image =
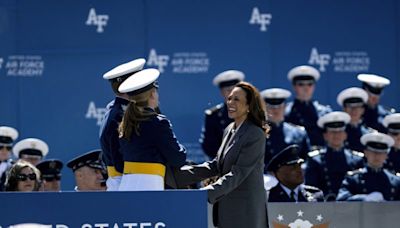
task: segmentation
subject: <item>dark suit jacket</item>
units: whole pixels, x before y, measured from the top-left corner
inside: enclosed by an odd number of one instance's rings
[[[300,189],[298,193],[298,197],[297,202],[313,202],[317,201],[321,202],[324,201],[324,197],[322,191],[319,189],[311,186],[303,185]],[[275,187],[271,188],[268,192],[268,202],[293,202],[281,186],[282,185],[278,184]]]
[[[219,178],[214,184],[210,185],[205,188],[208,192],[208,199],[210,203],[214,204],[215,215],[219,228],[241,228],[246,227],[259,228],[263,228],[267,227],[266,216],[266,201],[263,180],[265,141],[265,135],[262,129],[258,127],[247,119],[229,141],[228,136],[234,126],[233,122],[225,129],[222,143],[218,152],[217,156],[214,160],[198,165],[188,167],[184,167],[177,177],[179,183],[189,184],[194,181],[198,181],[213,176],[219,176]]]

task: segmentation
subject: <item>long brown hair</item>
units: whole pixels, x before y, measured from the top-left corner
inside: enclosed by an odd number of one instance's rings
[[[267,113],[265,105],[265,104],[259,93],[258,89],[251,84],[247,82],[240,82],[234,86],[238,87],[244,90],[246,94],[247,103],[249,106],[249,111],[247,119],[254,123],[258,127],[262,128],[267,136],[270,129],[269,125],[267,123],[267,117],[266,119]]]
[[[141,122],[150,119],[150,117],[156,115],[156,112],[144,109],[148,104],[149,99],[151,95],[155,88],[146,91],[142,93],[135,95],[129,97],[130,102],[125,112],[122,120],[119,126],[119,134],[120,138],[130,139],[133,131],[134,130],[137,135],[140,135],[139,131]]]
[[[35,166],[28,162],[22,160],[18,160],[15,164],[13,164],[9,171],[8,170],[5,185],[5,191],[19,191],[18,188],[18,183],[17,176],[21,174],[21,171],[25,168],[30,168],[36,175],[35,185],[33,191],[38,191],[40,187],[41,183],[39,177],[40,179],[40,172]]]

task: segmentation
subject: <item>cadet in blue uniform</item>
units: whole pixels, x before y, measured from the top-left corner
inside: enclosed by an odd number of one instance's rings
[[[384,166],[386,169],[395,174],[400,172],[400,113],[394,113],[396,114],[387,115],[383,120],[383,124],[387,131],[387,134],[392,137],[394,141],[394,145],[391,148]]]
[[[16,158],[26,161],[34,165],[35,166],[40,162],[42,161],[44,157],[48,154],[49,150],[48,144],[39,139],[35,138],[28,138],[18,142],[13,148],[13,153]]]
[[[360,74],[356,77],[362,82],[362,87],[368,94],[368,99],[367,103],[363,117],[363,120],[366,126],[370,127],[380,132],[384,133],[385,129],[382,124],[383,118],[387,115],[391,114],[395,112],[395,110],[386,108],[379,104],[381,95],[384,87],[390,84],[390,80],[381,76],[370,74]]]
[[[351,172],[349,174],[344,180],[340,189],[337,200],[344,201],[344,200],[351,201],[370,201],[375,202],[400,200],[400,178],[383,168],[383,166],[390,148],[394,143],[393,139],[389,136],[378,132],[374,132],[362,136],[361,141],[365,148],[364,153],[367,160],[367,163],[364,168]]]
[[[15,129],[11,127],[5,126],[1,126],[0,129],[0,191],[4,191],[4,184],[6,180],[6,171],[10,169],[12,165],[11,152],[13,146],[13,142],[18,138],[18,131]]]
[[[339,105],[343,107],[343,111],[349,114],[351,118],[349,123],[346,128],[347,137],[346,144],[346,148],[357,151],[362,152],[364,148],[360,141],[361,136],[365,134],[370,133],[374,131],[374,129],[368,127],[363,123],[362,118],[368,98],[368,94],[363,89],[356,87],[352,87],[344,90],[339,93],[337,97],[337,101]]]
[[[170,121],[163,115],[157,114],[155,110],[159,104],[159,100],[157,80],[159,76],[159,71],[155,69],[145,69],[128,78],[119,88],[119,92],[128,94],[130,102],[125,113],[120,126],[120,151],[122,152],[124,160],[124,170],[119,190],[124,191],[153,190],[164,190],[166,167],[179,168],[185,164],[186,156],[186,150],[178,141],[173,133]]]
[[[318,70],[310,66],[299,66],[290,70],[288,74],[288,78],[292,83],[296,96],[294,101],[287,104],[285,114],[285,120],[296,125],[304,126],[308,134],[312,146],[323,146],[325,145],[321,130],[318,127],[316,123],[319,117],[320,117],[327,113],[332,111],[329,106],[320,104],[318,101],[312,99],[315,88],[316,81],[320,79],[320,74]]]
[[[101,156],[101,150],[94,150],[78,156],[68,162],[67,165],[68,168],[72,169],[75,177],[76,184],[75,191],[105,191],[105,182],[104,173],[106,173],[106,169],[102,161]]]
[[[103,75],[103,78],[110,81],[114,93],[116,97],[107,107],[109,108],[106,113],[102,121],[102,124],[100,132],[100,143],[103,153],[103,160],[107,168],[108,178],[106,183],[107,185],[107,191],[117,191],[121,180],[123,169],[123,160],[122,155],[119,151],[119,147],[118,126],[122,119],[124,112],[129,102],[129,98],[128,95],[118,92],[118,87],[131,75],[143,69],[145,63],[145,59],[140,58],[118,66],[109,71]]]
[[[324,131],[323,136],[326,141],[327,146],[315,151],[310,152],[305,173],[306,184],[320,188],[324,193],[326,201],[331,201],[336,199],[336,196],[347,171],[354,170],[363,167],[364,163],[362,153],[350,150],[344,147],[344,145],[346,138],[346,134],[345,129],[350,120],[350,116],[344,112],[332,112],[325,115],[318,120],[318,124]]]
[[[41,191],[53,191],[57,192],[61,190],[61,171],[63,167],[63,163],[59,160],[55,159],[49,159],[41,162],[36,166],[39,170],[41,174],[41,178],[42,184],[40,190]]]
[[[268,202],[308,202],[323,201],[324,199],[323,194],[321,190],[315,187],[304,185],[304,176],[300,165],[305,161],[299,157],[300,148],[296,145],[292,145],[285,148],[274,156],[271,160],[267,166],[267,169],[275,173],[275,175],[279,182],[276,186],[272,188],[267,192],[268,198]]]
[[[266,140],[266,145],[265,164],[268,164],[271,158],[276,154],[281,151],[288,146],[296,143],[299,147],[300,158],[307,159],[307,153],[310,152],[310,144],[308,136],[306,130],[301,126],[297,126],[290,123],[285,122],[284,119],[285,102],[288,97],[292,94],[287,90],[279,88],[272,88],[264,90],[260,93],[264,100],[265,101],[268,115],[268,121],[271,128],[269,136]]]
[[[199,141],[205,154],[211,159],[215,158],[218,150],[222,142],[223,133],[224,129],[233,121],[228,116],[226,101],[228,96],[234,87],[237,83],[244,80],[245,76],[243,72],[235,70],[229,70],[221,73],[216,76],[213,81],[214,85],[219,87],[221,95],[224,99],[224,103],[219,104],[205,111],[205,122],[202,131],[201,137]]]

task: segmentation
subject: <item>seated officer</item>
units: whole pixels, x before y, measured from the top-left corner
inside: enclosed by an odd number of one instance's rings
[[[318,125],[323,131],[323,136],[326,142],[326,146],[321,148],[320,149],[309,153],[310,158],[307,163],[307,167],[305,173],[306,184],[320,188],[324,192],[325,198],[328,202],[336,199],[336,196],[347,171],[354,170],[363,166],[363,153],[350,150],[344,147],[344,145],[347,135],[345,131],[346,126],[350,121],[350,116],[344,112],[332,112],[325,115],[318,120]]]
[[[382,124],[382,121],[385,116],[391,114],[395,112],[395,110],[386,108],[379,104],[381,95],[384,87],[390,84],[390,80],[381,76],[370,74],[360,74],[357,76],[358,80],[362,82],[362,87],[368,94],[368,99],[367,103],[363,117],[363,121],[365,125],[374,129],[380,132],[386,132]]]
[[[285,100],[292,94],[287,90],[279,88],[273,88],[264,90],[260,93],[266,103],[266,107],[268,115],[268,121],[271,128],[269,136],[266,140],[265,164],[267,164],[273,156],[288,146],[296,143],[299,147],[299,151],[300,155],[303,159],[307,159],[307,154],[310,150],[310,142],[304,127],[291,124],[284,121]]]
[[[300,165],[305,161],[299,157],[299,150],[300,148],[296,145],[292,145],[287,147],[278,153],[272,158],[267,167],[268,170],[274,173],[279,182],[276,186],[270,189],[267,194],[268,196],[268,202],[302,202],[323,201],[324,198],[321,190],[311,186],[303,185],[304,179],[303,173]]]
[[[362,118],[368,98],[368,94],[363,89],[355,87],[351,87],[344,90],[339,93],[337,97],[337,101],[339,105],[343,107],[343,111],[349,114],[351,118],[349,123],[346,128],[347,138],[346,144],[346,148],[357,151],[363,151],[363,146],[360,141],[361,136],[365,134],[370,133],[374,131],[374,129],[368,127],[363,123]]]
[[[109,80],[113,91],[116,96],[114,101],[113,101],[107,105],[108,109],[103,119],[100,130],[100,143],[103,153],[103,160],[107,168],[108,177],[107,182],[107,191],[114,191],[118,190],[122,175],[123,169],[123,160],[122,155],[119,151],[119,141],[118,126],[122,119],[125,110],[129,102],[129,97],[125,94],[119,92],[118,87],[131,75],[143,69],[145,63],[145,59],[140,58],[118,66],[107,72],[103,76],[104,79]]]
[[[349,172],[349,175],[344,179],[338,195],[337,200],[344,201],[344,200],[351,201],[371,201],[375,202],[400,200],[400,178],[383,168],[384,163],[391,146],[394,144],[394,140],[390,136],[376,132],[362,135],[361,142],[365,147],[364,152],[367,162],[364,168],[355,171]]]
[[[12,147],[14,142],[18,136],[18,131],[15,129],[11,127],[5,126],[1,126],[0,129],[0,191],[4,191],[4,185],[6,178],[6,171],[11,168],[12,165],[11,154]]]
[[[318,128],[317,123],[318,118],[333,110],[328,106],[319,104],[319,102],[313,99],[313,95],[315,88],[316,81],[318,81],[320,77],[319,71],[313,67],[309,66],[299,66],[290,70],[288,74],[288,78],[291,82],[296,96],[294,101],[287,104],[285,112],[285,120],[296,125],[304,126],[308,134],[312,146],[322,146],[325,144],[322,135],[321,129]]]
[[[233,121],[228,116],[228,112],[227,108],[226,103],[227,98],[231,91],[237,83],[244,80],[245,76],[243,72],[235,70],[229,70],[221,73],[216,76],[213,81],[214,85],[219,87],[221,95],[224,99],[224,103],[219,104],[205,111],[205,122],[203,127],[201,136],[200,140],[199,140],[203,150],[210,159],[214,159],[222,142],[223,135],[224,129]]]
[[[67,167],[71,168],[74,173],[75,177],[76,184],[75,191],[105,191],[104,181],[105,183],[104,176],[104,172],[106,171],[104,165],[101,160],[100,156],[101,154],[101,150],[94,150],[79,156],[71,160],[67,163]]]
[[[394,141],[394,145],[391,148],[384,166],[384,168],[388,169],[390,172],[395,173],[399,173],[400,171],[400,113],[394,113],[396,114],[391,114],[386,116],[383,120],[383,125],[386,129],[388,135],[392,137]]]
[[[45,160],[41,162],[36,166],[39,170],[41,173],[41,178],[40,178],[42,182],[41,191],[54,191],[56,192],[61,190],[61,171],[63,167],[63,163],[59,160],[55,159],[48,159],[50,160]]]
[[[14,147],[13,149],[13,153],[15,157],[25,161],[29,162],[35,166],[48,154],[49,148],[47,144],[43,141],[39,139],[35,138],[28,138],[18,142]]]

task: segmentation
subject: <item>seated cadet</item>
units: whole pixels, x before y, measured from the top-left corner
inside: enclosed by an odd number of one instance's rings
[[[159,105],[158,83],[157,82],[160,72],[155,69],[146,69],[136,73],[124,81],[119,88],[120,93],[128,93],[130,101],[119,128],[120,138],[120,150],[123,155],[124,161],[124,170],[120,185],[119,190],[124,191],[155,190],[163,190],[166,183],[166,172],[167,168],[179,168],[185,164],[186,156],[186,150],[177,140],[172,130],[172,125],[166,116],[157,113],[156,109]]]
[[[79,156],[71,160],[67,163],[67,167],[71,168],[74,173],[76,184],[75,191],[106,191],[104,183],[105,181],[104,177],[104,173],[106,170],[104,165],[101,160],[101,150],[94,150]]]
[[[40,170],[41,174],[41,178],[40,178],[42,182],[41,191],[56,191],[56,192],[61,190],[61,171],[63,167],[63,163],[59,160],[55,159],[48,159],[50,160],[45,160],[39,163],[36,167]]]
[[[291,82],[296,96],[294,101],[287,103],[285,113],[285,121],[298,125],[304,126],[308,134],[311,145],[316,147],[325,145],[324,138],[323,140],[321,129],[318,128],[317,123],[318,118],[327,113],[332,111],[330,107],[326,105],[322,105],[317,101],[312,99],[315,88],[316,81],[318,81],[320,77],[319,71],[313,67],[309,66],[299,66],[290,70],[288,74],[288,78]]]
[[[35,138],[28,138],[18,142],[13,148],[13,153],[16,158],[29,162],[35,166],[48,154],[49,148],[47,144],[43,141],[39,139]]]
[[[12,166],[8,172],[6,181],[5,186],[5,191],[30,192],[38,191],[40,187],[40,172],[35,166],[30,163],[23,160],[19,160],[14,164]]]
[[[363,117],[363,121],[365,125],[383,133],[386,132],[382,124],[383,118],[387,115],[391,114],[395,112],[395,110],[386,108],[379,104],[381,95],[384,87],[390,84],[390,80],[384,77],[372,74],[360,74],[357,76],[358,80],[362,82],[362,87],[368,94],[368,99],[367,104],[365,107],[365,111]]]
[[[344,90],[339,93],[337,97],[337,101],[340,106],[342,106],[344,112],[348,113],[351,117],[350,122],[346,127],[347,139],[346,144],[346,148],[357,151],[363,151],[363,146],[360,141],[361,136],[365,134],[370,133],[374,131],[374,129],[368,127],[363,123],[362,118],[368,98],[368,94],[363,89],[356,87],[352,87]]]
[[[288,146],[296,143],[299,147],[299,154],[301,158],[306,159],[307,157],[307,153],[311,151],[309,139],[307,133],[303,127],[294,125],[290,123],[284,121],[285,100],[292,94],[287,90],[279,88],[272,88],[264,90],[260,93],[266,103],[266,107],[268,115],[268,120],[270,128],[271,128],[269,136],[266,140],[265,164],[268,164],[271,158],[276,154],[281,151]]]
[[[221,95],[224,99],[224,103],[219,104],[205,111],[205,122],[202,131],[201,137],[199,141],[205,154],[212,160],[216,155],[219,148],[222,142],[223,134],[224,129],[233,121],[228,116],[226,101],[228,96],[234,87],[237,83],[244,80],[245,76],[243,72],[235,70],[229,70],[221,73],[216,76],[213,81],[214,85],[219,87]]]
[[[146,59],[140,58],[118,66],[109,71],[103,75],[103,78],[109,81],[116,97],[111,103],[107,105],[108,109],[102,121],[100,133],[100,143],[103,153],[103,160],[107,168],[109,178],[107,180],[107,191],[117,191],[121,180],[123,169],[123,160],[122,155],[119,151],[119,143],[118,126],[122,119],[125,110],[129,102],[129,97],[125,94],[118,92],[118,87],[131,75],[143,69]]]
[[[268,198],[268,202],[302,202],[323,201],[324,199],[323,194],[321,190],[315,187],[304,185],[304,176],[300,165],[305,161],[299,157],[300,148],[296,145],[292,145],[285,148],[274,156],[269,163],[267,167],[268,170],[274,173],[279,182],[276,186],[270,189],[267,193]]]
[[[310,157],[307,162],[307,166],[305,172],[305,184],[320,188],[324,193],[326,201],[332,201],[336,199],[336,196],[347,171],[354,170],[363,167],[364,162],[363,159],[363,154],[360,152],[353,151],[344,147],[344,144],[347,136],[345,130],[346,126],[350,121],[350,116],[344,112],[332,112],[325,115],[318,120],[318,125],[323,131],[323,136],[327,145],[320,149],[309,153]]]
[[[383,120],[383,124],[386,129],[388,135],[392,137],[394,141],[394,145],[391,148],[384,166],[386,169],[395,174],[400,172],[400,113],[394,113],[396,114],[391,114],[386,116]]]
[[[11,153],[12,147],[14,142],[18,136],[18,131],[15,129],[11,127],[5,126],[1,126],[0,129],[0,191],[4,191],[4,183],[6,179],[6,172],[12,165]]]
[[[364,153],[367,160],[367,163],[364,168],[354,171],[349,172],[349,174],[344,180],[342,184],[338,195],[337,200],[342,201],[346,200],[349,201],[371,201],[375,202],[400,200],[400,178],[383,168],[384,163],[391,146],[394,144],[394,140],[390,136],[377,132],[369,133],[361,137],[361,143],[365,146]]]

